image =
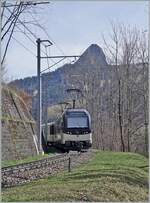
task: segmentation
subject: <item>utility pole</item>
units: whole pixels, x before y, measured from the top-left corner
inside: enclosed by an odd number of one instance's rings
[[[37,115],[37,128],[38,138],[38,142],[39,152],[40,152],[44,151],[42,149],[41,134],[42,133],[41,128],[41,124],[42,108],[40,107],[42,107],[41,103],[42,105],[41,100],[41,57],[40,52],[41,54],[41,49],[40,45],[41,41],[40,39],[37,39],[36,43],[37,41],[37,85],[38,93],[37,112],[38,110]]]
[[[38,93],[37,116],[37,124],[38,142],[39,152],[42,153],[43,153],[42,142],[42,127],[41,129],[42,123],[42,72],[44,71],[41,71],[41,59],[56,58],[69,58],[73,57],[73,58],[77,57],[81,57],[76,55],[59,56],[50,56],[42,57],[41,54],[41,43],[44,42],[48,42],[51,46],[52,44],[53,43],[48,40],[41,40],[39,37],[36,42],[37,44],[37,85]]]
[[[41,40],[39,37],[36,42],[37,42],[37,85],[38,93],[37,112],[38,110],[37,115],[37,125],[38,141],[39,152],[42,153],[43,153],[42,142],[42,131],[41,127],[42,121],[42,96],[41,98],[42,94],[42,82],[41,65],[41,42],[47,42],[51,45],[53,44],[48,40]]]

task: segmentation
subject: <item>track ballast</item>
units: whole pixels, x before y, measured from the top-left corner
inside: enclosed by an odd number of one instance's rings
[[[3,167],[1,171],[2,177],[2,188],[10,187],[29,182],[33,180],[37,179],[51,175],[55,174],[60,171],[69,169],[69,163],[71,160],[71,168],[73,169],[74,166],[78,164],[83,163],[88,160],[91,156],[91,151],[89,150],[88,152],[84,153],[71,153],[59,154],[52,156],[47,157],[42,159],[26,163],[23,163],[11,166]]]

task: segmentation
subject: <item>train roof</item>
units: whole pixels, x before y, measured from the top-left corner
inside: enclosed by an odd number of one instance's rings
[[[69,108],[64,111],[72,111],[77,112],[75,111],[82,112],[80,111],[84,112],[82,111],[88,111],[86,109],[76,108]]]
[[[73,108],[69,108],[71,109],[66,109],[64,113],[69,112],[86,112],[84,113],[89,114],[89,112],[85,109],[83,109],[79,108],[81,109]]]
[[[69,109],[65,109],[65,110],[62,114],[52,121],[47,123],[49,124],[47,125],[54,124],[56,121],[57,120],[62,117],[65,113],[70,112],[83,112],[89,116],[90,119],[90,114],[89,113],[86,109],[80,108],[67,108]],[[43,123],[42,126],[43,127],[46,125]]]

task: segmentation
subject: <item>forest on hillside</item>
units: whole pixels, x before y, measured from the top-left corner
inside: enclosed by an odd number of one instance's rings
[[[84,73],[79,63],[77,68],[72,71],[72,76],[67,77],[68,84],[74,87],[78,87],[82,91],[82,95],[79,100],[80,106],[86,107],[90,112],[92,116],[93,138],[93,147],[102,149],[103,150],[110,150],[139,152],[148,155],[148,64],[148,40],[145,33],[133,28],[121,25],[117,25],[112,24],[111,43],[109,45],[103,36],[104,44],[104,50],[109,64],[107,68],[96,66],[92,69],[89,64],[85,64],[86,68]],[[107,72],[105,75],[104,71],[106,72],[106,68]]]

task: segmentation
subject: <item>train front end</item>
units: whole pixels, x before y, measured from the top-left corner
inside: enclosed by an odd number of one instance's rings
[[[87,149],[91,147],[92,145],[92,141],[91,124],[91,120],[90,115],[87,110],[83,109],[67,109],[64,114],[63,119],[64,126],[63,127],[63,133],[62,137],[61,144],[63,144],[64,148],[70,150],[77,150],[79,151],[83,149]]]

